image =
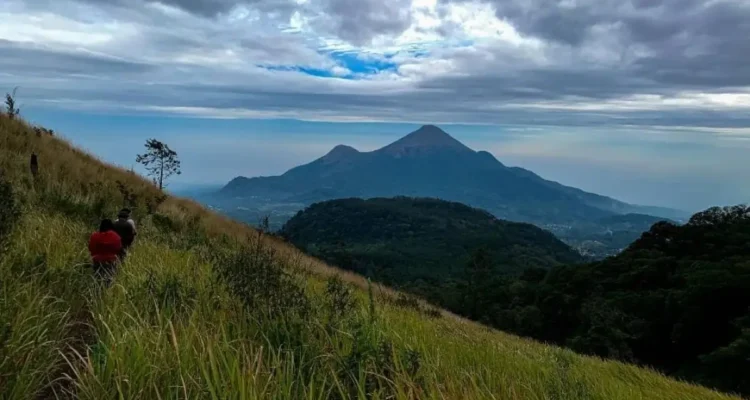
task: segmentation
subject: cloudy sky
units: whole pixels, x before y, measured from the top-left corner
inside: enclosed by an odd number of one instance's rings
[[[379,148],[423,123],[437,123],[473,148],[489,150],[506,164],[523,166],[551,179],[632,202],[695,209],[750,200],[750,0],[126,0],[1,0],[0,5],[0,89],[8,91],[17,86],[24,117],[46,125],[109,161],[129,167],[146,137],[164,139],[183,156],[183,183],[224,182],[232,177],[276,174],[320,156],[340,142],[365,150]]]

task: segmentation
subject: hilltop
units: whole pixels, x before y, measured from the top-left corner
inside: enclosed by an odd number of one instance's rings
[[[383,148],[368,152],[360,152],[349,146],[338,146],[322,157],[307,164],[296,167],[279,176],[250,178],[236,177],[214,196],[201,199],[209,204],[217,206],[229,215],[254,224],[262,214],[271,214],[272,221],[279,227],[297,211],[313,203],[334,199],[355,197],[364,198],[404,196],[437,198],[461,203],[486,210],[502,220],[531,223],[551,231],[575,246],[588,239],[586,235],[599,233],[608,229],[597,222],[601,219],[627,213],[657,213],[662,217],[672,217],[680,213],[673,210],[636,206],[547,180],[528,170],[506,166],[489,153],[471,149],[438,127],[426,125]]]
[[[472,253],[485,249],[492,262],[490,274],[517,274],[528,268],[547,268],[582,261],[581,256],[550,233],[530,224],[509,222],[497,219],[488,212],[457,203],[434,199],[399,197],[395,198],[349,199],[333,200],[314,204],[299,213],[285,224],[279,234],[309,254],[389,285],[402,288],[459,313],[460,305],[455,303],[461,292],[454,283],[463,279]]]
[[[165,195],[143,178],[100,161],[57,137],[36,133],[27,123],[0,116],[0,240],[0,397],[12,399],[44,398],[123,399],[145,398],[286,399],[314,398],[477,399],[733,399],[702,387],[674,381],[648,369],[592,358],[492,330],[433,309],[426,313],[424,303],[400,305],[399,294],[306,256],[281,241],[210,212],[190,201]],[[112,215],[122,205],[133,207],[140,232],[135,247],[110,288],[100,287],[87,266],[86,240],[100,217]],[[34,179],[27,168],[31,152],[39,155],[39,175]]]

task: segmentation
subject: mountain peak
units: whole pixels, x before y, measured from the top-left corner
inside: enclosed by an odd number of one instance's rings
[[[422,127],[380,150],[381,151],[392,154],[402,154],[409,151],[409,149],[434,149],[438,148],[445,149],[451,149],[463,151],[472,151],[468,147],[463,144],[435,125],[424,125]]]
[[[417,130],[409,134],[402,139],[403,142],[406,138],[410,142],[417,145],[450,145],[461,144],[456,140],[440,128],[434,125],[424,125]]]
[[[327,154],[323,158],[324,160],[329,161],[338,161],[349,157],[356,154],[359,154],[359,151],[354,148],[350,146],[340,144],[336,146]]]
[[[359,153],[357,152],[359,151],[352,147],[347,145],[340,144],[336,146],[328,153],[331,154],[340,154]]]

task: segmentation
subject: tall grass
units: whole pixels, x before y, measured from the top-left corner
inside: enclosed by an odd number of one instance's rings
[[[588,357],[498,332],[425,307],[420,303],[309,258],[277,240],[209,212],[188,200],[165,198],[152,184],[126,171],[105,164],[56,138],[37,134],[23,122],[0,118],[0,181],[9,182],[21,216],[10,218],[0,265],[0,398],[166,399],[181,398],[238,399],[728,399],[733,397],[669,379],[649,370]],[[111,215],[124,204],[135,209],[140,231],[137,242],[111,287],[102,287],[87,268],[86,238],[101,215]],[[32,151],[39,155],[41,173],[34,179],[27,170],[28,157]]]

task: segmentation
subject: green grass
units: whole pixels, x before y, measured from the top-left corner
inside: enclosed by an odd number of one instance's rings
[[[173,198],[160,203],[158,191],[147,182],[123,170],[106,165],[55,138],[35,135],[24,123],[0,118],[0,179],[11,183],[22,215],[16,221],[0,221],[13,226],[0,256],[0,398],[167,399],[326,399],[331,398],[426,399],[728,399],[733,397],[669,379],[649,370],[588,357],[488,329],[443,312],[441,318],[430,317],[415,307],[397,307],[393,292],[304,256],[281,242],[209,212],[191,202]],[[112,215],[124,202],[117,185],[118,180],[136,195],[135,207],[140,229],[138,242],[110,288],[101,287],[87,268],[86,241],[100,215]],[[40,155],[40,176],[33,180],[25,167],[31,150]],[[328,278],[338,274],[343,278],[343,285]]]

